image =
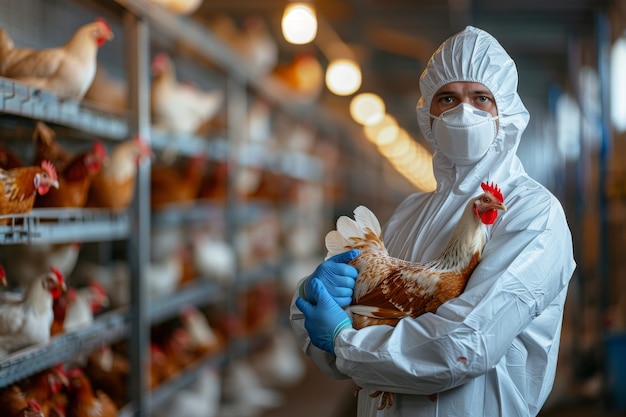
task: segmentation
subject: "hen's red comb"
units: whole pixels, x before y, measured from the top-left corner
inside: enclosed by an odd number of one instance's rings
[[[62,284],[64,281],[64,277],[62,272],[58,269],[54,267],[51,267],[51,272],[53,272],[57,278],[59,284]]]
[[[94,20],[97,22],[99,22],[103,24],[108,30],[108,31],[112,31],[110,26],[106,20],[102,17],[99,17]]]
[[[41,162],[41,166],[48,174],[51,178],[51,179],[55,181],[58,179],[57,176],[56,170],[54,166],[50,161],[45,160]]]
[[[94,152],[99,159],[103,159],[107,156],[107,152],[106,148],[102,142],[100,141],[95,141],[93,144],[93,148]]]
[[[40,406],[37,401],[31,399],[27,401],[28,406],[30,407],[30,411],[40,412],[42,411]]]
[[[505,202],[503,196],[499,187],[494,183],[489,184],[485,182],[483,182],[482,184],[481,182],[481,187],[484,191],[489,193],[493,195],[500,203],[501,203]]]

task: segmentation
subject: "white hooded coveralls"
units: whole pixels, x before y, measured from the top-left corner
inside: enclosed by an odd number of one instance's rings
[[[291,309],[292,326],[304,350],[325,373],[336,378],[352,378],[360,387],[358,417],[387,416],[409,417],[536,416],[552,388],[557,360],[563,311],[568,284],[575,268],[570,232],[560,203],[549,191],[528,176],[516,154],[521,135],[530,118],[517,93],[517,71],[513,60],[490,34],[469,26],[444,42],[434,53],[420,79],[421,97],[417,105],[418,123],[425,137],[435,149],[433,165],[438,186],[435,192],[413,194],[400,204],[384,229],[383,238],[391,256],[421,262],[432,260],[442,251],[469,198],[480,194],[482,181],[495,182],[502,190],[508,211],[500,213],[495,223],[490,227],[481,262],[473,273],[462,295],[442,305],[436,312],[401,320],[396,327],[382,326],[343,330],[335,339],[335,356],[313,346],[304,327],[304,316],[293,303]],[[433,94],[444,85],[458,80],[484,84],[493,93],[499,114],[499,130],[494,144],[480,161],[470,166],[454,166],[436,147],[430,127],[429,112]],[[367,395],[377,390],[396,393],[393,408],[377,412],[378,399]]]

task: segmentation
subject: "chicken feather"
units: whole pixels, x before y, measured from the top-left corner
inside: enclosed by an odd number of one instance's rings
[[[78,29],[66,44],[60,47],[37,50],[28,48],[16,48],[12,40],[4,29],[0,29],[0,75],[21,81],[33,87],[48,90],[63,98],[78,99],[82,98],[92,82],[95,74],[96,66],[97,49],[105,42],[113,38],[113,34],[110,27],[103,19],[99,18],[94,22],[85,25]]]
[[[327,258],[348,250],[357,249],[361,251],[360,255],[350,262],[358,271],[352,302],[346,309],[351,313],[354,328],[359,329],[373,325],[396,325],[402,319],[408,317],[415,318],[427,312],[435,312],[439,306],[461,294],[471,274],[480,261],[483,248],[486,242],[486,224],[493,224],[499,210],[506,210],[501,192],[495,184],[482,183],[484,193],[469,200],[458,223],[442,253],[437,258],[425,263],[411,262],[389,256],[384,244],[379,221],[369,209],[361,205],[354,210],[355,221],[343,215],[337,221],[337,228],[326,235]],[[380,409],[388,408],[393,402],[393,393],[382,393]],[[380,392],[372,394],[378,396]]]

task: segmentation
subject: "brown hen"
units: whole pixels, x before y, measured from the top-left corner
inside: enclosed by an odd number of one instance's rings
[[[145,158],[149,158],[151,154],[151,150],[149,145],[145,140],[138,136],[134,138],[123,142],[113,148],[108,164],[104,165],[100,171],[95,177],[92,182],[86,206],[107,208],[117,211],[126,209],[131,203],[134,197],[135,185],[135,180],[139,163]]]
[[[18,385],[13,385],[0,391],[0,414],[4,417],[45,417],[39,405],[36,401],[27,399],[25,394]]]
[[[22,214],[30,212],[33,207],[36,195],[44,195],[50,191],[51,187],[59,188],[59,184],[56,171],[53,165],[47,161],[43,161],[40,166],[35,166],[21,167],[8,170],[4,170],[0,169],[0,215],[17,214]],[[9,224],[9,218],[0,219],[0,225]]]
[[[35,202],[35,207],[84,207],[88,197],[88,193],[92,182],[96,175],[100,170],[107,157],[106,147],[100,142],[94,142],[92,149],[80,153],[74,156],[64,169],[59,174],[59,190],[53,190],[45,195],[40,195]]]
[[[68,372],[69,382],[69,403],[67,409],[67,417],[116,417],[118,413],[117,407],[108,395],[104,392],[100,390],[94,390],[90,382],[82,370],[78,368],[74,368]]]
[[[192,202],[197,198],[201,184],[206,161],[206,155],[197,155],[181,167],[172,165],[161,164],[152,166],[151,173],[151,206],[153,210],[159,210],[170,204],[188,204]]]
[[[499,210],[506,210],[501,192],[497,186],[482,183],[484,193],[470,199],[443,252],[435,259],[426,263],[411,262],[389,256],[383,241],[380,225],[374,214],[363,205],[354,210],[355,221],[343,215],[337,222],[337,229],[328,233],[325,240],[329,257],[348,250],[358,249],[362,254],[350,262],[359,272],[354,289],[352,302],[349,308],[355,329],[382,324],[394,326],[404,317],[414,318],[427,312],[435,312],[441,304],[460,295],[473,271],[480,261],[483,248],[486,242],[485,225],[493,224]],[[387,408],[393,404],[393,394],[383,393],[380,409]]]

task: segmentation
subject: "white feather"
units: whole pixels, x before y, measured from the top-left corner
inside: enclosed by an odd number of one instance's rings
[[[349,239],[352,237],[364,237],[363,231],[362,231],[357,223],[353,220],[346,216],[341,216],[337,221],[337,225],[336,229],[344,238]]]
[[[354,210],[355,220],[359,225],[362,230],[371,229],[377,236],[381,236],[381,229],[380,224],[376,216],[367,207],[363,206],[359,206]]]

